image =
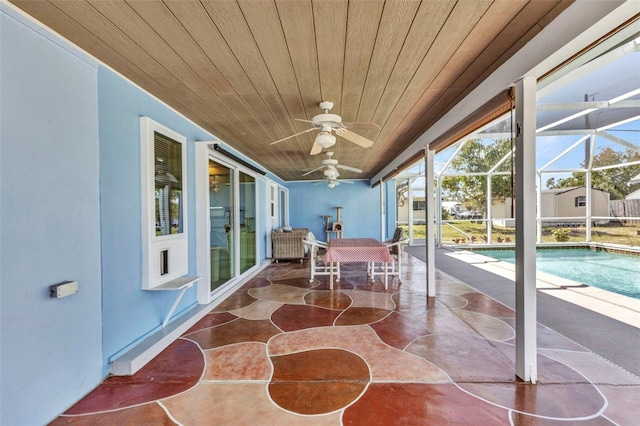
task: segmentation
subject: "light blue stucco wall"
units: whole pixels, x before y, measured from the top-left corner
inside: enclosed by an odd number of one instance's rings
[[[103,365],[106,373],[109,361],[158,328],[176,298],[175,292],[151,292],[142,290],[141,194],[140,117],[147,116],[187,138],[187,191],[188,197],[187,210],[189,241],[189,274],[195,274],[195,223],[194,144],[195,140],[213,140],[212,136],[110,70],[100,67],[98,75],[100,152],[102,255],[103,269],[103,338],[104,354]],[[188,289],[176,310],[177,315],[196,304],[196,286]]]
[[[35,425],[47,423],[101,381],[101,309],[99,203],[98,119],[96,63],[76,50],[57,42],[5,4],[0,4],[0,337],[0,425]],[[49,286],[67,280],[78,280],[79,293],[62,299],[49,298]]]
[[[325,183],[317,184],[306,182],[292,182],[288,183],[290,202],[290,224],[294,227],[307,227],[314,233],[319,240],[326,240],[322,215],[333,215],[332,221],[336,221],[336,206],[343,207],[341,214],[341,219],[344,223],[344,238],[371,237],[381,240],[380,188],[371,188],[368,181],[358,180],[351,184],[343,183],[330,190]]]
[[[0,186],[0,364],[0,425],[46,424],[96,386],[107,373],[109,360],[159,328],[176,295],[163,292],[146,292],[141,289],[141,261],[140,116],[147,116],[187,137],[189,248],[189,272],[195,272],[195,222],[194,141],[215,140],[215,137],[67,43],[22,16],[5,3],[0,4]],[[257,177],[258,264],[265,262],[266,179]],[[64,299],[50,299],[48,286],[67,280],[78,280],[80,292]],[[188,291],[175,313],[182,315],[196,304],[195,288]],[[223,144],[226,150],[251,163],[249,158]],[[267,178],[284,185],[280,179],[267,171]]]
[[[196,232],[207,232],[195,228],[195,207],[194,146],[196,141],[216,141],[215,137],[108,69],[101,67],[98,73],[100,148],[101,208],[103,280],[103,373],[107,373],[109,362],[160,328],[163,320],[176,298],[176,293],[143,291],[141,287],[142,268],[141,217],[141,201],[140,116],[146,116],[173,130],[187,138],[187,208],[189,243],[189,274],[196,275],[195,252]],[[263,235],[266,210],[266,182],[259,176],[256,180],[258,195],[256,229],[257,235]],[[174,318],[187,312],[197,304],[195,285],[187,291],[175,311]],[[265,249],[263,239],[258,240],[258,265],[265,259]],[[243,160],[258,166],[245,156],[223,143],[224,149]],[[268,172],[266,177],[282,183],[277,177]]]

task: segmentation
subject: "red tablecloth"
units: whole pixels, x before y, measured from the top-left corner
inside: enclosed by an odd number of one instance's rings
[[[329,246],[323,259],[325,263],[334,262],[392,262],[389,250],[385,245],[373,238],[345,238],[343,239],[333,239],[329,241]]]

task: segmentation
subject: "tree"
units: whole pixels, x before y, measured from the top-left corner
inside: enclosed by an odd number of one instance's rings
[[[480,139],[467,140],[461,150],[451,162],[452,168],[470,173],[485,173],[492,169],[511,149],[510,139],[499,139],[490,144],[485,144]],[[484,212],[487,204],[487,176],[461,176],[447,177],[442,180],[442,188],[450,199],[460,200],[468,208]],[[492,199],[497,201],[504,202],[506,198],[511,197],[512,189],[511,175],[493,175],[491,179],[492,189]],[[502,171],[509,170],[511,166],[511,159],[507,159],[499,170]]]
[[[546,182],[546,187],[550,189],[556,188],[557,186],[557,182],[556,184],[555,178],[551,177]]]
[[[631,166],[611,168],[592,172],[591,182],[592,188],[597,188],[611,193],[611,200],[624,199],[626,195],[640,188],[640,184],[637,184],[629,186],[628,183],[632,178],[640,173],[640,165],[635,165]],[[604,147],[598,154],[593,157],[593,168],[621,164],[636,161],[640,161],[640,152],[627,149],[624,152],[616,151],[610,147]],[[584,172],[573,172],[571,176],[557,181],[554,188],[562,188],[584,186],[586,182],[586,177]],[[585,167],[586,163],[582,161],[581,166]]]

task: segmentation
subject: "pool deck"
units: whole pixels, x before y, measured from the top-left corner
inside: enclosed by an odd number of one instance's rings
[[[545,273],[538,272],[536,285],[538,290],[538,322],[555,330],[574,341],[640,376],[640,323],[640,300],[620,295]],[[515,308],[515,290],[513,284],[515,277],[515,265],[488,257],[476,252],[459,249],[437,248],[436,253],[436,268],[460,280],[512,308]],[[423,260],[425,257],[424,246],[406,247],[407,252]]]
[[[538,271],[536,278],[536,287],[541,292],[612,318],[640,329],[640,300],[608,291],[550,274]],[[455,257],[466,263],[515,282],[515,265],[508,262],[501,261],[484,255],[480,252],[473,252],[462,250],[458,250],[446,255]]]

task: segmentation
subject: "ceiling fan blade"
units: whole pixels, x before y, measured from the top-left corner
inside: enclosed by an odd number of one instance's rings
[[[322,148],[314,139],[314,143],[310,152],[310,155],[316,155],[322,152]]]
[[[354,129],[373,130],[381,130],[380,126],[375,123],[365,122],[346,122],[344,123],[343,123],[346,127]]]
[[[366,148],[373,146],[374,142],[346,129],[339,133],[336,132],[338,135],[356,144]]]
[[[363,170],[352,167],[338,164],[336,167],[341,169],[350,171],[358,173],[362,173],[362,171]]]
[[[324,165],[317,167],[310,170],[303,174],[302,176],[306,176],[312,173],[325,167]]]
[[[311,128],[300,132],[299,132],[276,141],[270,143],[270,145],[273,145],[286,140],[297,136],[314,130],[318,130],[315,128]]]
[[[325,165],[324,163],[319,166],[308,167],[300,170],[302,172],[308,172],[313,170],[317,170],[318,168],[326,166]]]

